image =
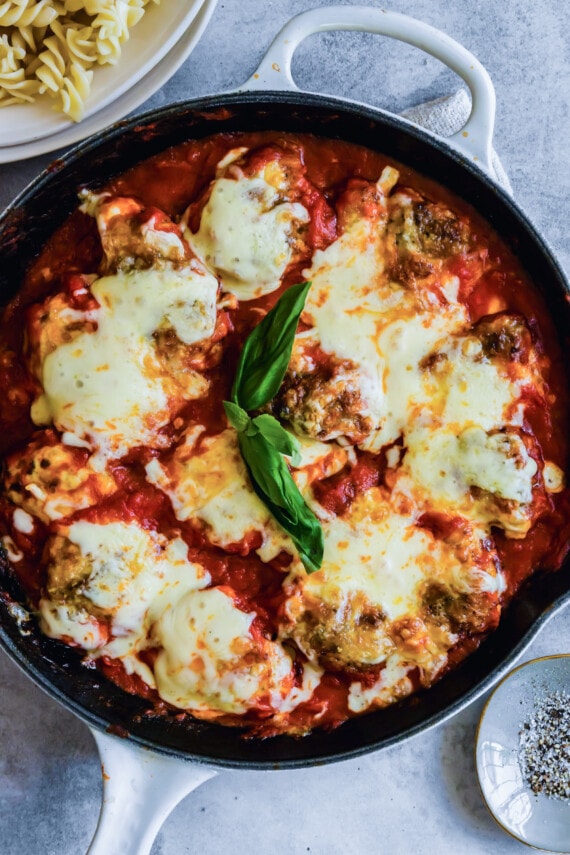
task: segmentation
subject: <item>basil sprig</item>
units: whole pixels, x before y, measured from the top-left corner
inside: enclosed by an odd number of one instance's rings
[[[307,282],[289,287],[274,306],[250,334],[243,347],[238,364],[232,390],[232,400],[244,409],[249,411],[258,409],[268,402],[277,394],[286,372],[291,356],[296,331],[311,283]]]
[[[249,336],[241,352],[231,395],[232,401],[224,401],[224,408],[229,421],[238,433],[240,450],[256,493],[294,542],[307,572],[311,573],[319,569],[322,563],[324,547],[323,533],[319,520],[305,502],[292,477],[283,455],[290,457],[293,465],[298,465],[300,458],[298,440],[281,426],[273,416],[264,414],[251,418],[246,411],[260,408],[275,396],[284,378],[290,359],[296,330],[310,284],[306,282],[289,288]]]

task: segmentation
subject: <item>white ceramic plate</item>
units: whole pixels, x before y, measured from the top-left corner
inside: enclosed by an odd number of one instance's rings
[[[0,164],[23,160],[61,148],[68,147],[116,122],[135,109],[165,84],[187,58],[200,39],[214,11],[217,0],[204,0],[191,24],[166,56],[143,78],[139,80],[121,97],[106,107],[79,123],[68,127],[59,133],[40,139],[17,145],[0,147]]]
[[[0,147],[8,147],[41,140],[70,129],[84,127],[86,120],[118,100],[164,59],[192,24],[205,0],[162,0],[158,6],[153,3],[148,5],[142,18],[131,30],[129,40],[122,45],[121,58],[116,66],[95,67],[91,92],[87,101],[83,121],[77,124],[64,115],[54,110],[52,100],[48,97],[39,97],[34,103],[13,105],[3,108],[0,114]]]
[[[524,663],[509,673],[493,692],[482,713],[476,742],[476,764],[482,793],[490,811],[498,823],[510,834],[527,845],[549,852],[570,853],[570,802],[534,793],[525,780],[519,761],[519,735],[523,724],[531,719],[534,713],[536,698],[553,691],[564,691],[570,694],[570,654],[540,658]]]

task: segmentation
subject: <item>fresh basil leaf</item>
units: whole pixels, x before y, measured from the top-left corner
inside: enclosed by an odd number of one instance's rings
[[[290,359],[298,323],[310,286],[308,282],[290,287],[246,340],[239,360],[231,395],[232,400],[223,402],[228,420],[237,431],[240,450],[256,493],[280,525],[290,536],[308,573],[319,570],[323,560],[324,538],[320,522],[304,500],[293,479],[283,455],[289,456],[294,466],[300,463],[299,442],[272,416],[266,413],[251,419],[247,411],[259,409],[276,395],[285,375]]]
[[[270,500],[272,505],[280,507],[284,510],[288,508],[288,501],[285,495],[290,474],[287,466],[280,453],[275,450],[262,435],[257,432],[252,434],[244,433],[239,435],[240,450],[256,488],[261,490],[266,499]],[[293,511],[291,522],[297,523],[296,511]],[[283,475],[286,470],[287,475]]]
[[[253,419],[253,424],[257,427],[259,431],[270,443],[275,448],[281,453],[290,457],[293,466],[298,466],[301,461],[299,442],[295,436],[283,428],[279,421],[274,417],[268,414],[263,414]]]
[[[285,375],[291,356],[296,331],[311,283],[307,282],[292,286],[285,291],[275,305],[249,335],[242,349],[232,390],[232,400],[245,410],[249,411],[258,409],[270,401],[277,393]]]
[[[229,401],[223,401],[223,404],[226,415],[231,425],[239,432],[245,430],[250,422],[250,418],[246,412],[241,407],[234,403]]]
[[[300,557],[308,573],[316,572],[322,564],[324,548],[323,532],[320,522],[306,503],[296,485],[283,457],[261,433],[240,432],[238,436],[241,452],[251,478],[255,492],[264,503],[281,526],[289,535],[296,546]]]
[[[260,433],[281,453],[291,457],[293,465],[298,465],[301,461],[299,450],[300,446],[296,437],[284,429],[277,419],[268,414],[263,414],[252,419],[248,415],[239,405],[228,401],[223,401],[223,405],[230,424],[239,432],[244,432],[250,436]]]

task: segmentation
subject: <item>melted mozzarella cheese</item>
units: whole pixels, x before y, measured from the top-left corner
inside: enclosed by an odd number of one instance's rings
[[[158,691],[163,699],[182,709],[242,713],[268,696],[278,704],[280,698],[286,695],[292,684],[292,661],[280,645],[267,641],[263,644],[253,641],[250,630],[255,614],[243,612],[236,607],[231,597],[219,589],[213,588],[205,591],[188,594],[160,618],[154,630],[154,639],[162,648],[155,662],[155,674]]]
[[[90,572],[82,584],[70,588],[68,598],[50,599],[46,597],[40,601],[40,620],[42,629],[49,637],[62,638],[84,648],[94,658],[104,656],[120,659],[128,673],[136,673],[165,700],[182,709],[217,714],[223,712],[241,713],[260,702],[270,703],[278,712],[285,713],[309,698],[320,679],[321,669],[310,665],[302,670],[300,684],[296,678],[291,658],[280,644],[253,638],[250,631],[256,613],[241,611],[221,588],[205,589],[211,578],[201,566],[188,561],[186,544],[178,538],[171,541],[136,525],[117,522],[100,524],[78,521],[66,529],[66,537],[90,563]],[[148,646],[158,648],[159,652],[152,670],[137,655]]]
[[[14,563],[21,561],[25,554],[18,548],[12,538],[8,535],[4,535],[0,540],[9,560]]]
[[[213,182],[208,201],[202,213],[199,231],[194,235],[187,229],[185,236],[195,252],[220,278],[225,290],[235,294],[241,300],[254,299],[275,290],[292,257],[293,230],[300,224],[308,221],[308,213],[301,204],[282,201],[282,195],[262,174],[251,178],[241,177],[237,179],[220,177]]]
[[[69,591],[70,599],[80,592],[82,602],[78,607],[73,601],[61,603],[44,598],[40,605],[42,628],[51,637],[70,636],[88,650],[94,650],[90,643],[82,643],[77,639],[91,637],[98,654],[121,658],[133,657],[146,646],[149,629],[164,612],[171,609],[187,592],[206,586],[210,580],[209,574],[199,565],[188,561],[187,545],[179,538],[170,541],[133,523],[114,522],[103,524],[78,521],[69,526],[66,532],[67,539],[78,547],[81,555],[89,561],[90,571],[78,590]],[[100,648],[101,635],[94,632],[94,614],[110,624],[110,637]]]
[[[323,523],[325,547],[322,569],[306,578],[303,587],[306,592],[325,600],[336,597],[340,591],[342,598],[357,589],[365,593],[370,602],[381,606],[383,614],[392,622],[408,615],[418,613],[420,604],[420,583],[427,579],[444,579],[459,590],[468,590],[471,584],[481,585],[480,573],[469,567],[463,568],[445,542],[435,539],[429,531],[417,527],[413,516],[398,513],[385,503],[379,490],[372,489],[355,501],[348,513]]]
[[[563,470],[551,461],[545,461],[543,471],[543,475],[545,487],[548,492],[556,493],[561,491],[565,486],[565,476]]]
[[[20,507],[13,512],[13,523],[15,528],[19,531],[25,534],[31,534],[34,529],[34,520],[32,516]]]
[[[318,516],[324,516],[324,508],[311,500],[311,485],[316,481],[331,477],[338,472],[348,463],[356,464],[356,457],[353,447],[341,447],[335,443],[326,443],[304,437],[298,437],[300,463],[292,471],[293,480],[305,499],[313,508]]]
[[[387,657],[385,666],[382,670],[378,679],[372,686],[366,687],[360,682],[354,681],[350,686],[348,698],[348,708],[355,713],[361,713],[373,705],[379,707],[387,706],[409,695],[413,691],[413,686],[409,676],[410,666],[406,663],[401,661],[401,657],[397,655],[392,655]]]
[[[42,598],[39,603],[40,621],[41,631],[51,638],[69,640],[78,646],[88,651],[95,651],[103,648],[107,639],[105,628],[89,611],[63,603],[57,603],[47,598]]]
[[[357,366],[346,385],[348,398],[357,382],[363,404],[362,415],[372,415],[375,428],[359,445],[366,450],[377,451],[407,434],[419,424],[433,432],[443,424],[458,432],[470,426],[481,427],[485,432],[521,422],[515,406],[522,388],[531,378],[528,371],[512,379],[500,361],[484,357],[480,340],[466,332],[468,320],[465,308],[454,301],[457,294],[456,284],[450,280],[441,290],[450,301],[427,309],[419,306],[414,294],[382,279],[382,266],[374,260],[378,246],[360,222],[360,240],[355,241],[353,232],[348,232],[323,252],[315,253],[313,266],[305,275],[313,281],[303,317],[314,326],[297,336],[294,355],[300,365],[307,345],[317,342],[323,350],[340,360],[348,360]],[[325,399],[334,386],[321,388],[320,410],[326,413],[334,401]]]
[[[405,495],[417,509],[432,510],[453,515],[460,515],[490,529],[492,525],[503,528],[509,537],[524,537],[532,523],[533,484],[538,468],[536,461],[531,457],[519,435],[513,431],[489,433],[468,421],[469,426],[462,430],[455,424],[436,427],[429,423],[425,426],[419,419],[405,434],[406,452],[394,486],[394,496]],[[494,414],[491,394],[487,412],[482,402],[479,408],[470,405],[469,414],[476,422],[485,422],[494,427],[495,420],[500,421],[500,406]]]
[[[303,275],[312,283],[305,306],[303,318],[312,324],[314,329],[297,337],[296,345],[301,351],[316,339],[324,351],[357,364],[363,402],[377,425],[380,421],[384,411],[382,380],[384,362],[377,348],[378,325],[388,312],[402,302],[405,295],[402,289],[380,288],[384,265],[379,245],[370,222],[366,220],[359,223],[324,250],[315,252],[312,265]]]
[[[461,557],[453,545],[438,539],[428,530],[418,527],[413,514],[400,513],[384,498],[380,488],[373,488],[358,498],[345,515],[323,522],[325,545],[323,565],[317,573],[303,577],[292,574],[293,588],[286,605],[282,633],[293,638],[311,661],[319,660],[321,656],[345,665],[367,666],[386,662],[392,655],[398,658],[392,661],[408,668],[419,665],[425,674],[436,674],[457,638],[450,625],[432,621],[426,599],[430,586],[435,586],[451,598],[465,598],[465,620],[469,621],[468,597],[483,595],[496,604],[503,587],[503,578],[497,571],[482,532],[464,530]]]
[[[155,459],[146,466],[147,479],[169,496],[178,519],[183,520],[192,519],[206,525],[209,541],[222,547],[241,542],[250,532],[258,532],[262,538],[262,544],[256,551],[264,561],[269,561],[283,549],[295,551],[291,541],[275,522],[269,510],[253,491],[238,445],[236,432],[231,428],[218,435],[204,439],[199,448],[195,450],[196,434],[190,430],[187,442],[178,448],[167,467]]]
[[[197,264],[184,269],[140,270],[101,278],[92,285],[92,292],[100,305],[99,309],[90,313],[97,324],[96,330],[81,332],[70,341],[59,345],[43,359],[40,378],[45,393],[32,406],[32,417],[36,423],[53,423],[61,430],[87,441],[104,456],[122,456],[132,446],[155,443],[157,430],[168,422],[171,415],[170,396],[189,398],[201,397],[207,392],[208,384],[203,376],[194,373],[190,384],[185,377],[184,391],[166,374],[156,355],[152,335],[159,327],[172,326],[180,340],[187,344],[211,335],[215,327],[217,281]]]
[[[368,450],[376,450],[396,440],[408,422],[410,402],[417,397],[421,385],[419,365],[424,358],[451,333],[456,333],[466,325],[465,309],[453,301],[426,311],[421,308],[413,292],[390,282],[384,275],[382,232],[378,223],[359,222],[326,249],[315,253],[312,267],[303,274],[313,283],[305,306],[304,318],[313,328],[297,336],[296,349],[301,355],[308,345],[316,341],[324,351],[341,360],[348,360],[358,368],[350,376],[353,386],[356,374],[364,414],[372,417],[375,428],[368,439],[358,444]],[[457,290],[450,281],[443,290],[451,301]],[[324,400],[321,405],[325,410],[332,402]]]
[[[471,335],[454,337],[446,344],[435,349],[444,357],[441,372],[435,371],[435,381],[440,392],[431,402],[427,401],[435,417],[450,426],[465,427],[472,425],[480,427],[486,431],[497,429],[506,424],[520,424],[520,416],[514,409],[514,404],[519,397],[525,378],[512,382],[500,362],[484,358],[480,341]],[[424,380],[425,388],[429,389],[429,382]]]
[[[404,470],[409,472],[415,486],[425,489],[433,500],[442,500],[451,505],[459,505],[472,485],[502,498],[521,504],[530,503],[532,499],[532,482],[537,470],[537,463],[528,453],[518,434],[497,433],[489,435],[480,428],[472,427],[459,434],[449,430],[432,432],[410,430],[407,435],[408,450],[404,463]]]
[[[96,219],[103,250],[107,261],[114,269],[118,268],[124,270],[142,265],[137,264],[141,252],[146,254],[150,249],[154,257],[154,267],[166,262],[184,263],[187,253],[180,234],[172,228],[172,223],[155,209],[146,210],[147,221],[140,222],[140,217],[145,215],[145,210],[140,202],[131,197],[112,197],[109,193],[96,194],[84,189],[80,194],[82,201],[80,210]]]
[[[255,550],[263,561],[268,562],[284,550],[296,557],[297,551],[289,537],[275,521],[269,510],[254,491],[239,449],[236,431],[229,429],[216,436],[206,438],[197,446],[200,433],[190,428],[184,444],[179,447],[167,464],[154,459],[146,465],[147,479],[169,496],[177,518],[181,520],[192,520],[206,526],[209,541],[223,548],[239,543],[254,531],[260,534],[263,543]],[[323,508],[311,500],[310,486],[315,479],[328,477],[338,472],[352,456],[350,450],[335,445],[302,439],[300,443],[300,463],[292,472],[296,485],[319,514],[323,515]]]
[[[179,235],[174,232],[156,229],[152,220],[141,225],[141,232],[145,244],[154,249],[161,258],[179,262],[183,260],[185,255],[184,251],[184,247]]]
[[[421,365],[428,356],[445,342],[450,334],[461,329],[465,322],[464,308],[457,306],[447,306],[434,313],[413,312],[409,317],[392,318],[376,338],[376,358],[384,396],[382,418],[378,430],[364,446],[369,450],[377,450],[396,441],[417,418],[421,418],[425,410],[435,404],[440,389],[427,381]]]
[[[91,506],[116,490],[116,484],[111,474],[106,471],[100,472],[93,470],[89,465],[79,466],[72,451],[64,444],[50,446],[36,447],[31,451],[27,448],[19,455],[13,455],[8,464],[9,485],[8,494],[13,503],[20,506],[25,512],[46,522],[60,519],[80,509]]]

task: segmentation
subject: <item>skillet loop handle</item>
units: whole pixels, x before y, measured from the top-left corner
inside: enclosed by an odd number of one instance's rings
[[[201,765],[168,757],[136,746],[126,740],[111,736],[92,729],[92,733],[98,748],[101,759],[103,779],[103,801],[98,825],[87,855],[149,855],[155,838],[164,821],[178,803],[190,792],[216,774],[215,770]]]
[[[300,14],[287,23],[276,37],[256,71],[238,91],[266,90],[299,91],[292,77],[291,64],[296,48],[308,36],[322,32],[338,30],[365,31],[390,37],[420,48],[445,64],[463,79],[471,92],[472,110],[467,122],[459,132],[445,140],[492,175],[492,142],[496,102],[493,84],[485,68],[466,48],[444,33],[428,24],[405,15],[367,6],[331,6],[310,10]]]

